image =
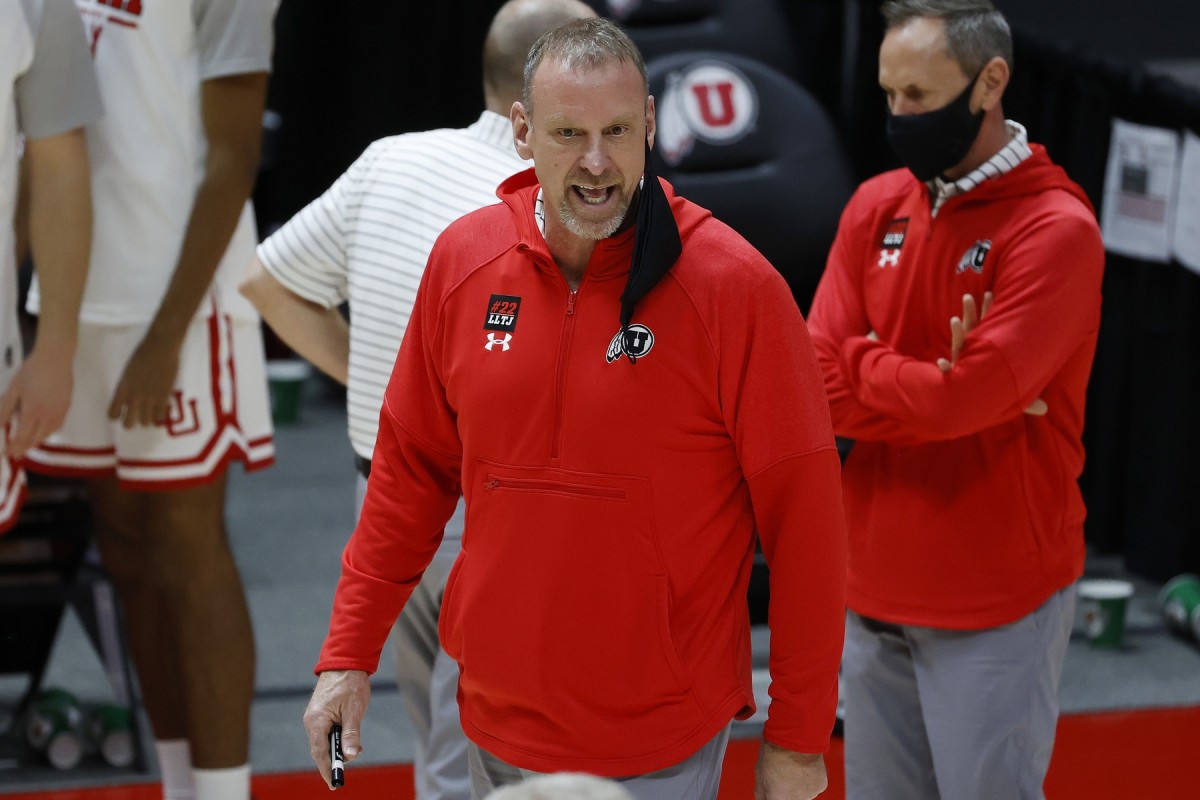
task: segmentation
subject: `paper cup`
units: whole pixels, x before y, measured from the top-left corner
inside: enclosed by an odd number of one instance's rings
[[[1122,580],[1097,579],[1080,581],[1077,588],[1087,636],[1093,647],[1114,648],[1119,646],[1123,637],[1128,602],[1134,591],[1133,584]]]
[[[1193,574],[1181,574],[1170,580],[1159,592],[1158,600],[1168,626],[1174,632],[1200,639],[1200,577]]]
[[[298,422],[304,385],[311,374],[311,366],[305,361],[298,359],[267,361],[267,374],[270,392],[272,419],[276,425],[290,425]]]

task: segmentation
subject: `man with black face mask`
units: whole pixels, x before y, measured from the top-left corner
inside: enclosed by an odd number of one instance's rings
[[[1083,193],[1000,108],[1012,65],[1010,29],[987,0],[899,0],[883,5],[888,28],[880,51],[879,81],[888,98],[888,138],[907,168],[879,175],[862,185],[847,207],[808,321],[824,374],[836,433],[857,441],[842,471],[850,545],[846,643],[843,661],[847,797],[851,800],[1041,798],[1058,716],[1057,685],[1074,615],[1073,584],[1082,572],[1084,508],[1076,480],[1083,466],[1082,432],[1085,392],[1098,332],[1104,251],[1093,212]]]

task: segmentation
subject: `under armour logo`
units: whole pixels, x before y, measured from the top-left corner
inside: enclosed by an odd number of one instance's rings
[[[502,336],[498,336],[494,333],[488,333],[487,337],[488,341],[484,346],[488,351],[492,351],[497,345],[505,352],[511,349],[510,342],[512,338],[512,334],[507,333]]]
[[[884,249],[880,251],[880,257],[877,264],[878,268],[885,268],[889,266],[893,267],[897,267],[900,254],[900,249]]]

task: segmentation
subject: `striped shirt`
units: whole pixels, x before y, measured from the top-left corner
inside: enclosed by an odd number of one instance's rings
[[[306,299],[328,308],[350,301],[350,347],[348,371],[348,429],[354,451],[363,458],[372,458],[382,400],[429,253],[439,233],[462,215],[497,201],[496,188],[505,178],[529,166],[515,152],[509,119],[487,110],[466,129],[444,129],[394,136],[375,141],[323,195],[315,200],[258,247],[258,256],[268,271],[288,289]]]
[[[953,182],[948,182],[936,177],[928,182],[933,201],[931,215],[935,217],[942,206],[948,199],[967,192],[989,179],[995,178],[1011,170],[1033,154],[1028,144],[1027,130],[1021,125],[1011,120],[1006,120],[1006,126],[1011,138],[1009,142],[992,157],[967,175]]]

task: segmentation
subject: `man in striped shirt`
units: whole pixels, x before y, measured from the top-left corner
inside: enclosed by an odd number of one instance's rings
[[[464,129],[442,129],[390,137],[374,142],[332,187],[262,244],[241,289],[279,336],[298,353],[348,388],[348,426],[360,474],[358,498],[361,504],[375,444],[380,406],[429,253],[441,230],[462,215],[497,201],[496,188],[503,179],[529,166],[516,154],[508,114],[523,89],[523,70],[528,49],[543,32],[572,19],[596,16],[592,9],[578,0],[511,0],[496,13],[483,49],[485,109],[476,122]],[[447,528],[442,547],[398,621],[395,640],[398,683],[417,732],[415,771],[418,800],[470,798],[465,739],[458,722],[456,665],[438,645],[437,623],[444,582],[461,546],[462,505]],[[350,323],[341,316],[337,306],[349,300]]]

